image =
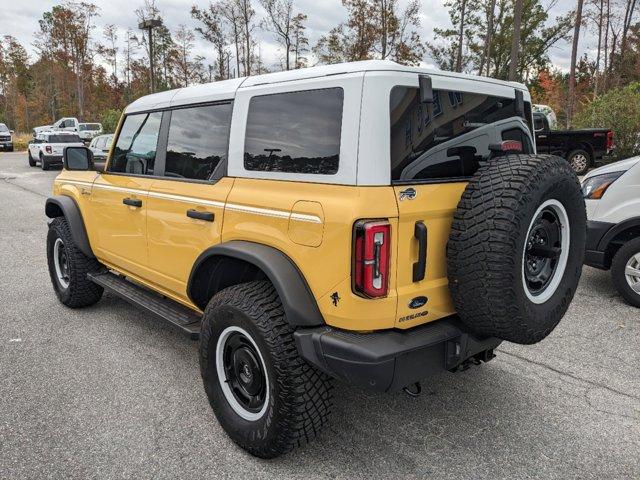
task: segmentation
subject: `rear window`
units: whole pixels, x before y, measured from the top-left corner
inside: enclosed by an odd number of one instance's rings
[[[331,88],[252,97],[250,102],[245,141],[244,165],[247,170],[315,174],[332,175],[338,172],[342,122],[343,92],[342,88]]]
[[[51,143],[82,143],[82,141],[79,136],[75,135],[50,135],[48,138],[48,142]]]
[[[419,88],[397,86],[392,89],[390,100],[391,132],[391,176],[393,182],[422,181],[434,179],[470,177],[478,169],[480,163],[488,158],[490,153],[485,137],[481,135],[481,130],[476,134],[472,132],[495,122],[518,116],[514,99],[464,92],[441,90],[434,90],[434,103],[430,105],[419,103]]]

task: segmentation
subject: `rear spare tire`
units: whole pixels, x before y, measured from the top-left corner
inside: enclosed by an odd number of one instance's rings
[[[585,206],[577,177],[567,162],[560,157],[541,155],[509,155],[490,160],[478,170],[465,189],[455,213],[447,249],[449,286],[454,306],[463,323],[475,333],[523,344],[536,343],[546,337],[556,326],[564,315],[575,293],[581,274],[585,245],[586,219]]]

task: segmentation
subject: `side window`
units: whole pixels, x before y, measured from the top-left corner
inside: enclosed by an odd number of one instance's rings
[[[172,110],[169,132],[164,176],[170,177],[203,180],[209,180],[219,163],[226,159],[227,154],[230,123],[232,107],[230,103]]]
[[[117,141],[112,160],[109,167],[109,172],[145,175],[153,175],[159,132],[162,116],[161,112],[128,115],[125,119],[119,135]]]
[[[342,121],[343,99],[344,94],[342,88],[324,89],[294,92],[252,97],[250,102],[246,129],[244,165],[247,170],[332,175],[338,172]]]
[[[473,175],[483,161],[487,160],[490,154],[489,146],[493,143],[499,142],[493,123],[513,118],[514,122],[502,127],[506,130],[517,128],[520,118],[517,113],[514,99],[505,98],[473,93],[439,90],[434,90],[434,103],[430,105],[420,104],[418,88],[395,86],[390,95],[391,144],[391,173],[392,181],[402,181],[466,177]]]
[[[534,125],[535,131],[540,131],[544,129],[544,123],[543,119],[541,115],[534,115]]]

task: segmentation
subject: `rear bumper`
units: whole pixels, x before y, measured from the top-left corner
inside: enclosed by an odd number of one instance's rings
[[[326,373],[352,384],[380,391],[395,391],[438,372],[455,369],[466,364],[468,360],[488,360],[493,358],[493,349],[500,344],[501,340],[493,338],[479,338],[468,332],[457,318],[450,317],[404,331],[392,330],[369,333],[358,333],[339,330],[328,326],[302,329],[298,329],[294,334],[299,353],[307,361]]]
[[[588,221],[587,224],[586,249],[584,262],[586,265],[601,269],[609,269],[608,261],[606,257],[606,249],[607,245],[601,245],[603,237],[615,224],[606,222]]]
[[[58,164],[62,165],[63,161],[63,159],[62,155],[43,155],[43,160],[44,160],[49,164]]]

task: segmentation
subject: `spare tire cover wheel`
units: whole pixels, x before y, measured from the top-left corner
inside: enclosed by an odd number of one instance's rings
[[[477,334],[525,344],[536,343],[548,335],[564,315],[573,297],[581,275],[586,231],[586,213],[578,179],[566,161],[560,157],[541,155],[509,155],[490,160],[478,170],[467,186],[456,211],[447,249],[449,286],[455,308],[463,323]]]

